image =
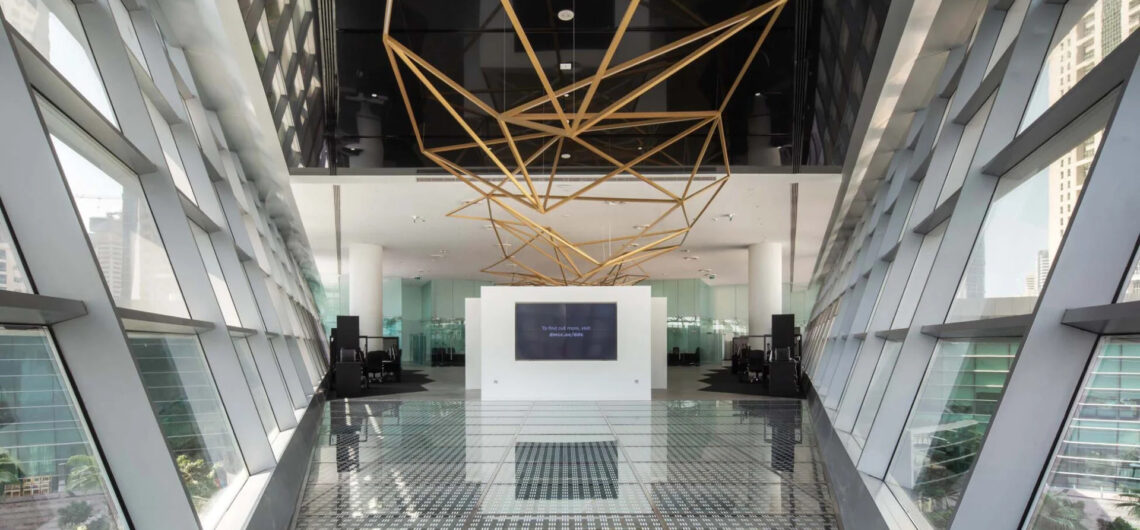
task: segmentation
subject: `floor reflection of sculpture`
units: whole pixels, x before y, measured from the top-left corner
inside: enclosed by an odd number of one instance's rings
[[[598,441],[594,442],[518,442],[515,446],[516,499],[531,500],[617,499],[618,495],[617,487],[618,477],[618,449],[615,441]]]
[[[367,439],[367,425],[364,421],[363,416],[354,418],[351,412],[351,407],[348,401],[330,402],[330,419],[329,444],[336,448],[336,456],[337,472],[341,473],[358,471],[360,467],[360,442]]]
[[[801,417],[800,405],[797,401],[790,406],[781,406],[773,407],[768,410],[768,419],[765,429],[765,442],[771,443],[771,467],[777,471],[793,472],[795,465],[795,447],[802,442]]]

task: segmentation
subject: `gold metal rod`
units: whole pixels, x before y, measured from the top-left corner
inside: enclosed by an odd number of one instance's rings
[[[579,132],[578,127],[592,100],[599,85],[605,77],[605,72],[617,49],[623,36],[635,13],[638,6],[638,0],[631,0],[620,22],[608,47],[601,60],[594,76],[595,81],[591,82],[583,100],[575,115],[574,121],[571,128],[575,130],[575,135]]]
[[[552,86],[547,78],[540,62],[532,47],[530,42],[514,10],[510,0],[501,0],[504,11],[510,21],[521,44],[532,65],[537,76],[550,101],[564,128],[569,128],[569,123],[565,116],[562,108],[555,95]]]
[[[761,10],[770,10],[773,3],[782,2],[787,0],[772,0],[774,1],[734,16],[661,47],[652,50],[609,69],[604,77],[611,77],[629,69],[683,47],[737,24]],[[544,96],[504,111],[504,115],[514,115],[548,102],[548,96]],[[590,76],[558,90],[555,96],[560,96],[570,93],[587,86],[592,82],[596,76]]]
[[[775,2],[771,2],[767,9],[759,11],[732,28],[726,30],[701,46],[681,60],[674,63],[648,81],[612,103],[598,115],[586,122],[581,128],[587,129],[594,124],[627,105],[677,72],[736,34],[763,16],[775,6]],[[784,0],[779,0],[781,6]]]

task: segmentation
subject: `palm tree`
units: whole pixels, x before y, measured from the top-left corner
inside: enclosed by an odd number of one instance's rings
[[[17,482],[19,481],[19,472],[17,464],[13,457],[7,452],[0,452],[0,486]]]
[[[1084,503],[1080,501],[1068,501],[1056,493],[1047,491],[1043,496],[1035,527],[1047,530],[1079,530],[1085,527],[1082,523],[1084,517]]]
[[[1116,507],[1121,508],[1126,508],[1129,515],[1134,518],[1140,518],[1140,490],[1134,489],[1128,489],[1126,492],[1119,494],[1123,501],[1116,503]]]

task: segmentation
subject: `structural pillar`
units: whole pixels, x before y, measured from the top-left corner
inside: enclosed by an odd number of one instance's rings
[[[350,243],[348,250],[349,314],[359,316],[360,336],[382,336],[382,312],[383,247],[379,245],[360,243]]]
[[[748,282],[749,335],[771,334],[771,315],[782,313],[782,244],[774,242],[761,242],[748,247]],[[750,340],[750,346],[758,348],[762,346],[762,341]]]

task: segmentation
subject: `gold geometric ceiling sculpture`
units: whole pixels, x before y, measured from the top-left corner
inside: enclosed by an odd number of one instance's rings
[[[481,221],[494,235],[503,257],[482,271],[505,278],[509,283],[531,285],[632,285],[648,277],[641,264],[677,249],[731,176],[722,114],[788,0],[773,0],[667,44],[611,66],[625,33],[639,6],[639,0],[630,1],[594,74],[558,88],[553,87],[510,0],[502,0],[498,8],[509,22],[541,88],[541,96],[508,107],[505,95],[499,110],[492,98],[481,98],[389,34],[394,0],[388,0],[382,38],[421,153],[479,194],[447,216]],[[763,20],[767,21],[727,91],[720,96],[718,107],[706,110],[636,111],[638,100],[653,92],[661,83],[742,31]],[[461,144],[427,145],[406,86],[405,71],[421,83],[433,100],[471,140]],[[603,239],[577,240],[568,235],[602,214],[597,208],[636,208],[653,212],[645,223]],[[641,169],[660,159],[678,162],[667,149],[703,133],[703,140],[687,177],[667,179],[648,177]],[[605,135],[624,130],[636,134],[654,127],[667,129],[672,136],[656,145],[630,149],[613,147]],[[559,163],[566,160],[572,150],[605,164],[604,175],[588,178],[558,176]],[[702,165],[718,156],[724,175],[697,179]],[[583,205],[578,219],[550,214],[570,205]],[[475,121],[493,125],[495,135],[479,134]],[[607,183],[625,193],[590,194]],[[485,172],[470,169],[472,160],[492,169]],[[639,183],[631,193],[630,186],[614,186],[618,181]],[[606,83],[611,97],[602,96],[601,84]]]

